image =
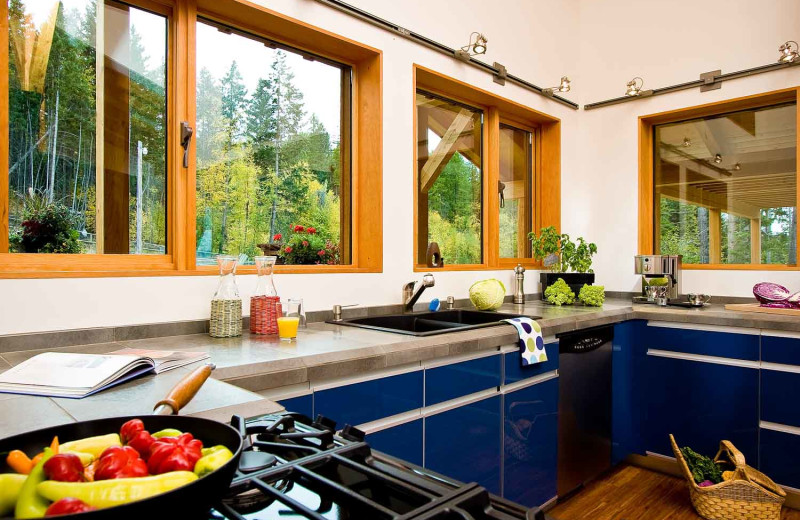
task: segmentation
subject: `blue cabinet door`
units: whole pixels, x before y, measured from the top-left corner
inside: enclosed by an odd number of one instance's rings
[[[753,333],[731,333],[709,330],[687,329],[648,325],[643,340],[648,349],[655,349],[692,354],[756,361],[760,360],[760,337],[757,332]]]
[[[776,431],[768,429],[760,429],[760,470],[778,484],[800,489],[800,467],[795,460],[795,455],[800,452],[800,435]]]
[[[545,349],[548,359],[547,361],[531,365],[522,366],[520,353],[517,351],[504,354],[504,384],[506,385],[549,372],[559,368],[559,344],[557,340],[549,343],[545,344]]]
[[[337,427],[341,429],[346,423],[355,426],[422,407],[423,399],[423,374],[422,369],[412,372],[326,389],[314,392],[314,413],[323,415],[337,422]]]
[[[641,341],[643,331],[647,323],[638,319],[615,325],[612,358],[612,464],[616,464],[631,454],[645,455],[644,419],[646,408],[645,375],[646,349]]]
[[[422,466],[423,462],[423,418],[418,419],[366,435],[366,440],[372,448],[383,452],[400,459]]]
[[[492,388],[497,388],[501,383],[501,370],[502,356],[498,354],[426,369],[425,374],[425,406],[429,406],[474,393]]]
[[[491,397],[434,415],[425,418],[425,467],[444,475],[466,483],[476,482],[496,495],[500,493],[501,447],[501,395]]]
[[[729,440],[746,456],[747,460],[756,465],[758,451],[758,391],[759,369],[658,356],[648,354],[646,364],[648,405],[646,419],[646,450],[664,455],[673,456],[667,435],[674,434],[679,446],[687,446],[704,455],[712,456],[717,452],[720,440]]]
[[[558,398],[558,377],[508,393],[503,396],[504,406],[504,415],[503,448],[504,454],[503,477],[503,497],[527,507],[538,507],[556,496],[557,474]]]
[[[761,401],[760,420],[796,427],[800,427],[800,409],[795,400],[797,389],[800,385],[800,373],[761,369]]]
[[[289,412],[299,413],[313,419],[313,398],[312,394],[309,394],[301,396],[276,401],[283,406]]]

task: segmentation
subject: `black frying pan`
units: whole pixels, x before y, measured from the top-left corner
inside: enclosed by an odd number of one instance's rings
[[[197,369],[180,381],[171,391],[167,398],[157,404],[155,413],[160,415],[118,417],[71,423],[20,434],[0,440],[0,473],[12,472],[5,462],[5,453],[18,448],[31,457],[50,444],[54,436],[58,436],[61,442],[118,432],[125,422],[134,418],[141,418],[147,431],[154,432],[167,428],[174,428],[184,432],[190,432],[206,446],[225,445],[234,453],[234,457],[224,465],[212,473],[177,489],[152,497],[127,504],[80,514],[75,516],[86,520],[109,519],[137,519],[154,520],[164,518],[179,520],[190,518],[204,518],[211,506],[226,494],[233,478],[241,454],[242,436],[237,430],[226,424],[207,419],[162,414],[175,413],[191,400],[213,370],[213,365],[206,365]]]

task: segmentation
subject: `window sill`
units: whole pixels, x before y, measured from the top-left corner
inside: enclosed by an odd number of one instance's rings
[[[762,271],[800,271],[800,267],[796,265],[761,264],[760,264],[683,264],[682,268],[685,270],[739,270]]]

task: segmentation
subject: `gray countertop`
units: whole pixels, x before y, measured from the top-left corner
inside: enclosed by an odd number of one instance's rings
[[[234,411],[249,416],[278,411],[282,407],[254,392],[292,385],[302,385],[422,362],[426,360],[491,349],[499,345],[515,343],[517,337],[515,328],[506,325],[426,337],[417,337],[314,322],[300,332],[296,341],[288,342],[271,337],[244,335],[238,338],[216,339],[204,334],[195,334],[67,347],[48,350],[95,353],[102,353],[126,347],[171,350],[194,350],[208,352],[217,368],[212,377],[182,413],[227,420]],[[0,438],[30,430],[63,423],[116,415],[147,414],[178,380],[195,367],[189,366],[155,376],[143,377],[84,399],[60,399],[0,394],[0,411],[4,419],[0,425]],[[800,320],[787,316],[728,311],[721,305],[711,305],[701,309],[661,308],[650,305],[633,305],[629,300],[608,299],[602,308],[574,306],[561,308],[534,301],[521,305],[505,304],[499,311],[538,317],[545,336],[634,319],[639,319],[800,332]],[[0,354],[0,372],[38,353],[45,350],[24,350]]]

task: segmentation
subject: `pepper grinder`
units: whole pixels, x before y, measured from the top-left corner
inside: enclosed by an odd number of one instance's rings
[[[513,304],[524,304],[525,300],[524,289],[524,275],[525,269],[520,263],[514,268],[515,278],[515,288],[513,298]]]

